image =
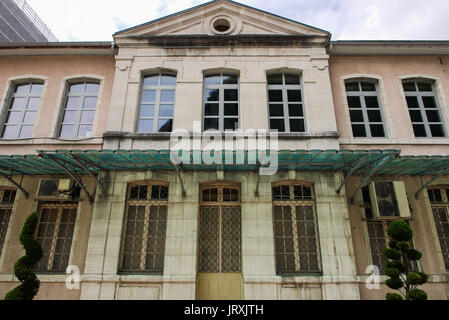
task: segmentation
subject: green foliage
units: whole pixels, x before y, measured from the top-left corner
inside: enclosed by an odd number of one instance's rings
[[[14,275],[23,283],[6,294],[4,300],[32,300],[39,290],[40,283],[36,275],[32,269],[43,256],[43,251],[39,242],[33,237],[37,226],[38,220],[37,214],[34,212],[26,220],[19,239],[25,250],[25,255],[19,259],[17,261],[14,265]]]
[[[383,252],[386,257],[392,260],[400,260],[401,258],[401,252],[399,250],[390,248],[385,248]]]
[[[409,241],[412,239],[413,233],[410,227],[406,222],[399,220],[392,222],[389,226],[387,232],[388,236],[392,238],[393,240],[402,242],[405,241]]]
[[[389,247],[393,249],[398,249],[399,251],[399,247],[396,245],[398,245],[398,241],[392,240],[390,240],[389,243]]]
[[[410,300],[427,300],[428,297],[426,292],[422,290],[418,289],[411,289],[407,294],[407,299]]]
[[[421,283],[421,276],[417,273],[412,272],[412,273],[407,274],[406,280],[409,285],[417,285]]]
[[[385,274],[386,275],[392,278],[398,278],[400,274],[400,271],[398,269],[394,268],[386,268],[384,272]]]
[[[400,289],[403,285],[403,281],[399,278],[391,278],[387,280],[386,281],[386,285],[390,288],[395,290]]]
[[[409,242],[405,241],[401,241],[403,242],[398,242],[397,244],[397,248],[402,251],[406,251],[409,250],[410,246]]]
[[[404,299],[401,295],[394,293],[387,293],[386,296],[386,300],[393,300],[395,301],[404,300]]]
[[[406,251],[407,256],[409,260],[414,261],[420,260],[422,257],[422,253],[417,250],[413,249],[410,249]]]
[[[405,272],[405,268],[400,261],[396,260],[391,261],[387,262],[386,267],[387,268],[392,268],[397,269],[400,273],[404,273]]]
[[[426,274],[422,272],[418,272],[417,274],[419,274],[421,278],[421,280],[418,284],[418,285],[422,285],[426,283],[427,283],[429,276]]]

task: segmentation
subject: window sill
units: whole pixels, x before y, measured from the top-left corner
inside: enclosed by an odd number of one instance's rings
[[[90,138],[84,139],[68,140],[56,138],[29,138],[27,139],[0,139],[0,145],[26,145],[47,144],[51,145],[54,144],[102,144],[103,138]]]
[[[449,145],[449,138],[402,138],[398,139],[388,138],[340,138],[340,144],[348,145],[348,144],[371,145],[396,145],[400,144],[409,145]]]

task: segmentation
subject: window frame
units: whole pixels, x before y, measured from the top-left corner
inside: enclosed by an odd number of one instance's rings
[[[345,96],[344,97],[348,110],[350,127],[351,127],[351,134],[353,139],[384,139],[388,138],[387,124],[385,119],[382,101],[380,94],[380,90],[379,79],[357,77],[355,78],[348,78],[344,79],[343,83]],[[384,136],[378,137],[373,137],[371,130],[371,125],[382,125]],[[379,108],[367,108],[366,103],[365,97],[376,97],[378,102]],[[380,112],[381,122],[372,122],[369,120],[368,111],[374,111],[377,110]],[[351,110],[357,111],[361,111],[364,121],[362,122],[353,122],[351,118]],[[366,136],[355,136],[354,132],[353,125],[363,125],[365,129]],[[349,104],[348,97],[359,97],[360,104],[361,104],[360,108],[351,108]],[[363,82],[372,83],[375,87],[375,91],[363,91],[361,83]],[[346,83],[357,82],[359,89],[358,91],[348,91],[346,87]]]
[[[173,132],[174,126],[174,119],[176,103],[177,76],[176,72],[168,71],[159,71],[157,72],[152,72],[143,74],[141,80],[139,103],[137,113],[135,132],[143,134],[148,133],[169,133]],[[160,117],[160,105],[169,105],[171,104],[173,105],[173,115],[170,117]],[[165,131],[159,132],[158,128],[158,124],[160,120],[172,120],[172,128],[170,132]],[[153,117],[147,117],[141,118],[142,105],[151,105],[152,103],[154,106],[154,112]],[[170,91],[174,91],[174,98],[173,102],[165,103],[161,102],[161,92],[162,90]],[[153,126],[152,131],[139,131],[139,122],[142,120],[153,120]],[[155,95],[155,99],[154,103],[149,102],[143,103],[143,91],[156,91]],[[164,85],[160,84],[163,75],[174,77],[175,81],[174,85]],[[144,85],[145,78],[156,76],[158,76],[158,84],[154,85]]]
[[[271,120],[274,119],[280,120],[284,120],[284,132],[278,131],[278,133],[305,133],[308,131],[308,127],[306,119],[306,114],[304,96],[304,92],[303,77],[301,72],[294,72],[282,71],[280,72],[270,72],[266,74],[266,79],[267,85],[266,89],[267,101],[268,123],[268,127],[271,132],[277,129],[271,129]],[[292,132],[290,126],[290,120],[292,119],[303,120],[304,126],[304,131]],[[269,90],[282,90],[282,102],[270,102],[269,95]],[[299,90],[301,94],[301,102],[288,102],[288,90]],[[283,116],[270,116],[270,104],[274,104],[283,105]],[[301,116],[290,116],[289,104],[296,104],[301,106],[303,115]],[[297,75],[300,79],[300,84],[286,84],[285,77],[286,74]],[[268,84],[268,77],[276,74],[281,74],[282,78],[283,84]]]
[[[218,129],[207,129],[210,130],[218,130],[219,132],[223,132],[227,131],[234,132],[242,128],[241,119],[241,110],[240,79],[240,74],[230,71],[222,71],[220,72],[211,72],[203,75],[203,89],[202,124],[202,132],[206,131],[205,128],[205,119],[214,119],[218,118]],[[224,116],[224,103],[237,103],[234,101],[224,101],[224,90],[228,89],[233,90],[237,90],[238,99],[237,104],[238,116]],[[206,104],[210,103],[215,105],[217,102],[219,106],[218,115],[206,115]],[[206,101],[206,90],[219,90],[219,96],[218,101]],[[238,126],[234,130],[228,129],[224,130],[224,120],[227,119],[233,119],[237,118],[237,122]],[[219,74],[220,78],[220,84],[206,84],[206,78]],[[237,77],[237,84],[223,84],[223,76],[232,76]]]
[[[401,80],[401,84],[404,95],[405,101],[405,105],[407,109],[410,119],[410,123],[412,127],[414,138],[419,139],[443,139],[448,137],[448,133],[446,127],[443,117],[442,109],[441,109],[436,90],[435,85],[435,80],[423,78],[406,78]],[[426,110],[437,110],[441,122],[429,122]],[[430,125],[441,125],[443,132],[443,137],[434,137],[430,129]],[[433,109],[425,108],[423,100],[423,97],[433,97],[436,107],[437,108]],[[419,125],[423,125],[427,136],[416,136],[413,126],[415,124]],[[411,119],[410,111],[419,111],[423,122],[413,122],[412,117]],[[418,102],[418,108],[410,108],[407,101],[407,97],[416,97]],[[426,83],[430,85],[433,91],[420,91],[417,83]],[[404,87],[404,83],[413,83],[416,91],[406,91]]]
[[[0,188],[0,209],[10,211],[6,213],[10,216],[4,218],[4,220],[0,220],[0,256],[2,256],[4,247],[5,247],[5,243],[7,236],[8,230],[10,226],[11,220],[12,214],[13,216],[14,206],[18,195],[16,189],[12,187],[8,187],[2,186]],[[12,202],[3,202],[4,192],[7,191],[7,190],[14,193],[14,197]]]

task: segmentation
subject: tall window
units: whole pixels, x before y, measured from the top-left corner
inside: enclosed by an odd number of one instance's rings
[[[349,80],[345,82],[347,99],[352,127],[353,137],[362,137],[371,138],[386,137],[385,132],[382,113],[379,101],[377,87],[377,83],[373,81],[363,80]]]
[[[16,195],[16,191],[11,189],[0,189],[0,254],[1,256],[3,245],[5,240],[6,234],[8,228],[9,222],[11,216],[12,210]]]
[[[37,239],[41,244],[44,251],[44,257],[38,262],[37,271],[44,272],[65,272],[68,265],[69,261],[76,218],[78,206],[78,202],[65,202],[52,201],[48,202],[41,202],[39,205],[39,221],[37,235]]]
[[[176,80],[176,76],[171,74],[162,73],[160,74],[154,74],[146,76],[143,80],[143,85],[137,127],[137,133],[172,132],[175,98]]]
[[[431,204],[432,210],[440,244],[446,270],[449,270],[449,185],[444,187],[434,188],[428,190],[429,198]]]
[[[273,204],[274,233],[275,241],[276,265],[277,274],[282,275],[312,273],[321,273],[320,253],[318,235],[318,230],[313,191],[312,187],[298,184],[290,183],[292,184],[282,184],[273,186],[272,190]]]
[[[124,221],[124,228],[122,238],[121,255],[119,271],[123,272],[136,273],[142,272],[157,273],[163,273],[165,249],[165,243],[167,223],[168,187],[166,185],[144,183],[132,185],[128,188],[126,210]]]
[[[2,138],[8,139],[23,138],[30,138],[32,134],[32,131],[40,101],[43,87],[43,83],[29,82],[30,83],[16,84],[8,108],[2,131]]]
[[[403,82],[403,86],[415,137],[444,137],[446,136],[444,127],[437,102],[433,83],[426,81],[415,81],[407,80]]]
[[[239,79],[237,75],[225,74],[219,74],[209,75],[205,77],[204,108],[204,121],[203,126],[204,130],[214,129],[222,131],[239,129]]]
[[[99,89],[99,84],[92,82],[79,82],[70,84],[67,91],[64,112],[62,119],[59,135],[60,138],[67,139],[87,138],[91,137]]]
[[[280,74],[272,74],[267,76],[269,109],[270,127],[271,130],[278,130],[278,132],[305,132],[305,123],[302,93],[302,89],[300,75],[298,74],[278,73]]]

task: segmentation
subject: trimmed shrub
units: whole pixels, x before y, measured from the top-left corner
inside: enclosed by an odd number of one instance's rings
[[[404,299],[401,295],[394,293],[387,293],[386,296],[386,300],[393,300],[395,301],[404,300]]]

